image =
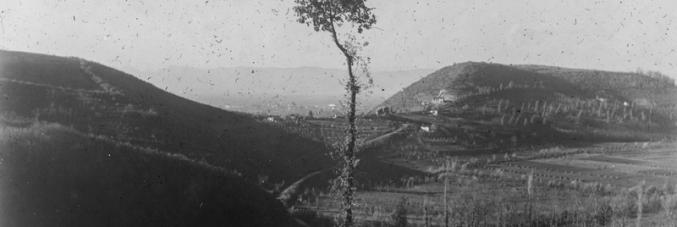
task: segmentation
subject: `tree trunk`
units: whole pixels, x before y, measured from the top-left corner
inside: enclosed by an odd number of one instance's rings
[[[352,208],[354,189],[354,173],[355,163],[356,141],[356,136],[357,132],[356,125],[356,97],[359,90],[356,79],[352,71],[352,64],[353,66],[352,58],[347,56],[346,59],[348,65],[349,79],[347,87],[350,93],[349,110],[347,119],[349,124],[348,133],[347,138],[348,136],[347,146],[344,155],[345,166],[343,171],[345,183],[344,196],[345,222],[345,226],[352,226],[353,222]]]
[[[330,33],[335,44],[345,57],[347,66],[349,79],[347,83],[346,88],[349,93],[349,107],[347,119],[349,125],[347,139],[347,147],[346,147],[343,155],[344,161],[344,167],[340,174],[344,185],[343,198],[344,211],[345,215],[344,226],[352,226],[354,222],[352,210],[354,191],[354,176],[356,145],[356,136],[357,132],[356,123],[356,99],[360,89],[357,83],[357,79],[353,72],[354,57],[339,41],[332,21]]]
[[[637,198],[637,202],[636,227],[640,227],[641,226],[641,222],[643,210],[643,202],[642,204],[643,199],[642,199],[644,191],[644,187],[645,181],[642,181],[638,187],[637,190],[637,194],[638,194]]]
[[[444,219],[445,227],[448,227],[449,225],[449,217],[448,200],[447,196],[448,184],[449,164],[449,160],[446,160],[445,162],[445,166],[444,185],[444,200],[443,198],[444,204]]]

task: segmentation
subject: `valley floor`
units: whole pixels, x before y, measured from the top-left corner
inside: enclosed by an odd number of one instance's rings
[[[359,191],[357,197],[357,215],[362,224],[378,226],[391,222],[396,211],[404,209],[409,223],[418,226],[444,226],[444,209],[448,210],[449,226],[486,226],[521,225],[568,226],[572,225],[613,226],[634,225],[637,219],[637,209],[638,199],[643,204],[641,213],[643,226],[674,226],[677,221],[677,193],[675,189],[677,185],[677,142],[649,142],[645,143],[604,143],[581,148],[553,148],[520,152],[513,155],[479,157],[487,160],[474,162],[482,164],[468,165],[468,161],[450,159],[448,167],[432,165],[418,169],[428,169],[427,176],[413,177],[389,184],[375,186]],[[333,194],[316,194],[308,197],[301,209],[305,212],[318,212],[325,216],[335,217],[340,214],[339,203]],[[403,160],[390,160],[394,163],[408,163]],[[445,178],[447,193],[445,206]]]

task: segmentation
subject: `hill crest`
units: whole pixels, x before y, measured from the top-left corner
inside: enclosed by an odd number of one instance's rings
[[[476,62],[468,61],[444,67],[432,73],[413,83],[387,99],[376,108],[388,107],[399,112],[422,111],[437,98],[443,98],[442,93],[449,94],[458,98],[466,97],[496,89],[509,86],[523,88],[540,88],[548,90],[554,95],[577,96],[588,99],[600,96],[607,98],[614,98],[620,101],[637,101],[647,95],[636,94],[640,90],[644,90],[657,89],[670,90],[675,88],[674,81],[667,76],[655,75],[647,75],[629,72],[614,72],[586,69],[579,69],[538,65],[505,65],[496,63]],[[629,94],[629,90],[634,89],[635,94]]]

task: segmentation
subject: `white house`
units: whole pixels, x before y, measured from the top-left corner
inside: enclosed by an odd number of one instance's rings
[[[443,104],[445,100],[442,98],[440,97],[436,97],[432,99],[431,103],[434,105],[438,105]]]
[[[458,97],[445,89],[441,89],[438,93],[437,96],[433,97],[431,101],[431,104],[438,106],[448,102],[453,102],[457,101]]]
[[[457,96],[451,92],[450,92],[445,89],[441,89],[436,97],[442,100],[442,102],[453,102],[457,101]]]

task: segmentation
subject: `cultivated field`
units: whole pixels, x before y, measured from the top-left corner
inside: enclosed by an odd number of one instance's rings
[[[576,225],[596,226],[634,224],[637,219],[638,192],[641,192],[642,214],[640,222],[647,226],[674,226],[677,220],[673,213],[677,210],[677,195],[675,191],[677,184],[677,142],[652,142],[648,143],[607,143],[575,148],[553,148],[518,152],[505,156],[478,156],[471,159],[449,157],[447,167],[433,164],[427,168],[427,176],[404,178],[398,181],[359,190],[357,204],[358,216],[364,225],[380,226],[392,222],[396,211],[404,209],[409,223],[420,226],[445,226],[445,178],[447,191],[446,204],[450,226],[498,226],[522,223],[547,226]],[[339,215],[339,204],[334,195],[319,193],[308,193],[301,212],[318,212],[327,216]]]

